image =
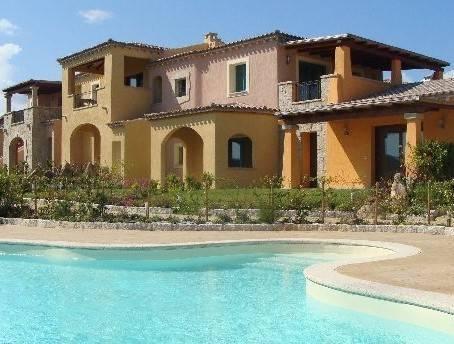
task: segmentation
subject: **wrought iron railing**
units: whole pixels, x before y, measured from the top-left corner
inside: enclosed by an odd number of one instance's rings
[[[97,103],[97,90],[93,90],[92,92],[87,92],[78,94],[74,94],[73,99],[74,103],[73,107],[76,108],[84,107],[89,106],[96,105]]]
[[[20,123],[24,122],[24,110],[21,110],[17,111],[13,111],[11,114],[11,123],[13,124]]]
[[[315,81],[303,82],[297,83],[297,101],[305,101],[312,100],[321,99],[321,81],[319,80],[313,80]]]

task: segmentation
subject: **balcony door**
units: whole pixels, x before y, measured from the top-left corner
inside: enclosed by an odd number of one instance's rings
[[[387,180],[393,177],[395,173],[402,172],[403,160],[405,153],[406,131],[406,127],[403,125],[394,125],[392,126],[386,126],[376,127],[375,132],[375,177],[376,181]]]
[[[320,80],[322,75],[326,75],[327,71],[325,65],[317,64],[304,61],[300,60],[298,72],[299,76],[298,99],[300,101],[312,100],[321,98],[321,89]]]

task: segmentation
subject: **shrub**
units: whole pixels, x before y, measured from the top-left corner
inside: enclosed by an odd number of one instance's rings
[[[216,215],[216,217],[214,221],[214,223],[221,224],[231,223],[232,221],[232,219],[230,215],[225,211],[222,212]]]
[[[419,180],[426,180],[431,179],[437,181],[447,180],[454,178],[454,143],[449,143],[429,140],[422,143],[413,148],[412,155],[412,159],[416,175]]]
[[[169,191],[182,190],[184,189],[184,185],[180,178],[177,176],[173,174],[171,174],[166,177],[165,189]]]
[[[247,210],[235,209],[235,223],[240,224],[250,223],[251,221],[251,219]]]
[[[202,189],[202,183],[195,178],[191,176],[189,176],[185,178],[185,185],[187,190],[198,190]]]
[[[25,194],[26,186],[23,179],[22,175],[13,173],[9,174],[6,168],[0,168],[0,216],[9,217],[20,216],[24,210],[24,203],[23,198]]]
[[[306,200],[306,191],[302,189],[295,192],[289,193],[290,197],[289,198],[289,203],[290,209],[294,209],[296,212],[295,219],[294,217],[293,222],[298,223],[306,223],[308,222],[307,218],[311,209],[310,204]]]

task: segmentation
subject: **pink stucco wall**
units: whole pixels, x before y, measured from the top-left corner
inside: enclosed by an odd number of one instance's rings
[[[277,85],[281,78],[280,74],[288,74],[283,71],[290,67],[285,66],[285,53],[281,52],[284,48],[278,46],[277,41],[261,41],[251,43],[244,46],[214,51],[210,54],[198,54],[161,63],[150,65],[148,74],[150,85],[153,85],[153,79],[157,76],[161,76],[163,85],[162,102],[152,105],[153,112],[165,111],[190,108],[209,105],[213,103],[223,104],[236,102],[244,104],[277,108],[278,104],[278,90]],[[228,62],[249,57],[249,92],[245,95],[231,97],[228,93]],[[183,103],[175,97],[172,87],[175,78],[188,77],[188,96]],[[277,64],[284,64],[282,67]]]

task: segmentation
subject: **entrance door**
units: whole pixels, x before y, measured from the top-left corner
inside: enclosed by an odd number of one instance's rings
[[[402,125],[397,125],[393,126],[388,126],[376,127],[375,132],[375,178],[377,182],[383,179],[389,179],[393,177],[395,173],[402,172],[403,158],[405,153],[406,131],[406,127]]]
[[[310,135],[310,187],[317,187],[317,159],[318,161],[317,152],[317,133],[315,132],[311,132]]]
[[[298,100],[301,101],[316,99],[321,99],[321,87],[320,82],[321,76],[326,74],[326,66],[318,64],[311,63],[299,60],[299,85]]]

